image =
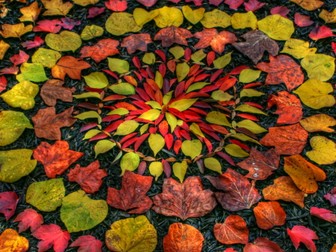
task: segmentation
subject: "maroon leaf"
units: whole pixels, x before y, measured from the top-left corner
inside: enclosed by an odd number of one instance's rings
[[[164,28],[159,31],[154,37],[154,40],[162,40],[162,46],[165,47],[169,47],[175,43],[178,44],[184,45],[188,45],[188,43],[186,39],[190,38],[193,36],[191,32],[190,31],[186,29],[173,26],[169,26],[171,27]]]
[[[330,191],[331,192],[326,194],[325,193],[324,198],[328,200],[332,206],[336,206],[336,187],[335,187]]]
[[[243,251],[246,252],[283,252],[285,251],[281,249],[279,245],[272,241],[267,238],[263,237],[258,237],[251,243],[246,244]]]
[[[14,220],[14,222],[21,222],[18,224],[19,232],[20,233],[30,228],[31,232],[33,232],[43,224],[44,220],[42,215],[37,212],[33,209],[25,209],[25,210],[17,215],[17,216]]]
[[[150,7],[154,5],[158,0],[135,0],[138,2],[143,5],[147,7]]]
[[[9,220],[14,214],[19,200],[18,196],[15,192],[11,191],[7,191],[5,192],[1,192],[0,195],[0,213],[2,213],[5,217],[6,220]]]
[[[147,33],[143,33],[139,34],[135,34],[129,35],[129,36],[124,38],[121,44],[121,47],[126,47],[129,54],[132,54],[137,50],[146,52],[147,50],[147,44],[152,43],[152,41],[150,35]]]

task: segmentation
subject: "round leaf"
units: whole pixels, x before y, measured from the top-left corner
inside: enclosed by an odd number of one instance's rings
[[[141,30],[142,26],[137,25],[137,24],[134,19],[132,14],[124,12],[113,12],[107,20],[105,24],[105,27],[107,31],[113,35],[119,36],[129,32],[137,32]]]
[[[105,88],[108,84],[108,80],[104,73],[100,72],[93,72],[86,76],[83,76],[87,85],[92,88],[95,88],[100,89]]]
[[[45,40],[46,44],[51,48],[57,51],[63,52],[68,51],[75,51],[82,45],[82,41],[80,37],[77,33],[69,31],[63,31],[58,34],[50,33],[46,34]]]
[[[322,54],[310,54],[303,58],[301,62],[301,66],[306,70],[309,78],[312,79],[316,79],[322,81],[326,81],[333,77],[335,70],[335,58],[331,56]]]
[[[108,65],[110,70],[117,73],[121,74],[125,73],[129,71],[129,63],[125,60],[114,58],[108,58]]]
[[[38,63],[44,66],[45,67],[52,68],[62,56],[59,52],[49,49],[44,48],[40,48],[33,54],[32,58],[32,62],[34,63]]]
[[[84,40],[88,40],[93,39],[93,38],[102,36],[104,32],[104,29],[102,27],[95,25],[89,25],[85,26],[80,36]]]
[[[270,15],[266,17],[259,21],[258,22],[258,29],[266,34],[271,38],[277,40],[288,40],[294,32],[294,26],[292,21],[286,18],[285,18],[278,14],[274,14],[276,15]]]
[[[163,171],[163,166],[162,162],[157,161],[155,162],[151,162],[149,166],[149,171],[152,176],[154,176],[156,181],[157,181],[158,178],[162,175]]]
[[[193,139],[195,140],[187,140],[183,141],[181,148],[182,152],[187,156],[191,157],[193,159],[201,154],[202,148],[202,143],[197,139]]]
[[[159,28],[163,28],[172,26],[179,27],[183,22],[183,15],[181,11],[177,8],[175,7],[169,7],[165,6],[159,9],[158,8],[159,13],[154,19],[154,20]]]

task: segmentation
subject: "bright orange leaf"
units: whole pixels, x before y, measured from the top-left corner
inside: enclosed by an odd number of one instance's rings
[[[90,46],[86,46],[82,47],[81,52],[80,50],[81,58],[85,58],[89,57],[93,59],[94,61],[98,63],[103,60],[107,58],[108,56],[112,56],[119,53],[119,51],[117,48],[118,44],[119,46],[119,41],[113,39],[107,38],[108,39],[103,39],[99,41],[94,45]]]
[[[276,201],[270,201],[268,202],[259,202],[257,206],[253,209],[254,214],[256,218],[257,225],[259,228],[267,230],[272,228],[275,226],[281,226],[285,224],[286,218],[286,213],[279,203]]]
[[[23,252],[28,251],[29,247],[29,243],[28,239],[24,237],[19,235],[16,230],[10,228],[3,231],[0,236],[0,251],[7,252],[15,251],[16,252]]]
[[[81,71],[90,67],[92,66],[88,63],[80,59],[78,59],[72,56],[63,56],[57,63],[56,65],[52,67],[51,71],[54,78],[64,80],[65,76],[67,75],[72,79],[80,80],[81,78]]]

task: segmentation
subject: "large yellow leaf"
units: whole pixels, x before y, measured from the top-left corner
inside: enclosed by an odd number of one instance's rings
[[[334,132],[334,129],[330,128],[328,128],[336,125],[336,119],[326,114],[317,114],[301,120],[300,121],[301,126],[307,131],[310,132],[324,131],[325,132]]]
[[[15,38],[19,38],[26,33],[32,31],[33,27],[34,26],[30,25],[25,26],[24,23],[19,23],[17,24],[3,24],[1,27],[0,35],[4,37],[4,38],[8,38],[12,37]]]
[[[319,109],[325,107],[330,107],[334,105],[335,103],[335,98],[334,96],[329,94],[329,93],[333,92],[333,88],[331,84],[329,83],[314,79],[309,79],[300,86],[293,92],[296,94],[300,97],[301,100],[305,105],[314,109]]]
[[[190,69],[189,65],[185,62],[181,63],[178,63],[176,67],[176,75],[179,82],[183,80],[188,74],[190,70]]]
[[[247,13],[234,13],[231,18],[231,23],[233,28],[235,29],[239,29],[252,28],[253,30],[257,28],[257,22],[258,22],[257,18],[252,11],[248,11]]]
[[[200,155],[202,150],[202,144],[199,139],[195,139],[193,140],[187,140],[183,141],[181,148],[182,151],[184,155],[188,156],[192,159],[193,159]]]
[[[160,115],[161,113],[162,112],[156,109],[150,109],[139,116],[139,119],[142,119],[150,121],[155,121]]]
[[[298,59],[300,59],[306,57],[306,56],[311,54],[315,54],[315,53],[317,49],[313,47],[314,48],[310,48],[309,46],[309,42],[303,40],[291,38],[285,42],[283,49],[281,52],[281,53],[285,53],[290,55]]]
[[[0,236],[0,251],[7,252],[25,252],[29,250],[29,240],[24,237],[19,235],[17,231],[13,229],[8,228],[3,231]]]
[[[332,164],[336,162],[336,143],[333,141],[323,136],[315,136],[311,138],[310,143],[312,150],[307,152],[306,153],[309,159],[310,159],[318,164],[323,165]]]
[[[201,21],[202,25],[206,28],[210,28],[219,27],[225,28],[231,25],[231,16],[228,14],[218,9],[213,9],[215,10],[211,11],[205,13],[203,18]]]
[[[119,125],[115,133],[115,135],[123,135],[121,136],[127,135],[133,132],[138,128],[139,124],[137,121],[133,120],[128,120],[126,121],[125,121]]]
[[[186,110],[192,106],[197,100],[197,98],[193,98],[195,99],[182,99],[172,102],[169,106],[169,108],[173,108],[181,112]]]
[[[5,54],[10,47],[10,45],[5,42],[6,41],[0,40],[0,60],[2,60],[5,55]]]
[[[334,75],[335,69],[335,58],[331,56],[323,54],[312,54],[307,56],[301,60],[301,65],[307,72],[309,78],[318,80],[325,81],[329,80]]]
[[[106,245],[110,251],[123,252],[138,252],[142,251],[147,252],[151,252],[155,250],[157,243],[157,234],[156,230],[152,224],[148,220],[143,214],[134,218],[128,218],[114,222],[111,226],[111,229],[106,232],[105,237],[105,241]]]
[[[150,134],[149,139],[148,137],[148,142],[150,147],[154,154],[155,157],[159,151],[164,147],[165,143],[165,141],[163,137],[159,134]]]
[[[139,26],[135,21],[132,14],[124,12],[113,12],[106,21],[105,26],[106,30],[113,35],[119,36],[129,32],[137,32],[141,30],[143,26]]]
[[[62,31],[61,33],[57,34],[50,33],[46,35],[45,41],[48,46],[54,50],[63,52],[66,51],[75,51],[82,45],[82,41],[80,37],[77,33],[69,31]]]
[[[286,18],[285,18],[278,14],[274,14],[276,15],[270,15],[259,21],[258,22],[258,26],[259,30],[263,32],[269,36],[271,38],[277,40],[288,40],[294,32],[294,26],[292,21]]]
[[[62,0],[42,0],[42,2],[46,10],[44,11],[43,16],[47,16],[62,15],[64,16],[68,14],[68,13],[73,6],[74,5],[70,2],[69,1],[64,3],[63,2]]]
[[[148,13],[145,9],[139,8],[135,8],[133,12],[133,16],[135,21],[137,25],[142,26],[148,22],[149,22],[154,19],[158,14],[159,16],[159,11],[157,10],[153,10],[149,12]]]
[[[323,1],[317,0],[289,0],[297,4],[306,10],[311,11],[315,10],[319,8],[324,4]]]
[[[151,175],[155,177],[155,181],[157,181],[158,178],[162,175],[163,171],[163,166],[162,162],[156,161],[155,162],[151,162],[149,166],[149,171]]]
[[[189,7],[188,5],[184,5],[183,7],[182,5],[182,11],[184,16],[190,23],[195,24],[197,23],[203,18],[205,10],[204,8],[199,8],[194,10]]]
[[[181,11],[178,8],[174,7],[169,7],[165,6],[159,9],[158,8],[159,14],[153,18],[159,28],[165,28],[171,26],[179,27],[183,22],[183,15]]]

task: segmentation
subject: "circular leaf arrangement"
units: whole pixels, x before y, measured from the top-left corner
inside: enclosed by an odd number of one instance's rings
[[[91,251],[290,251],[301,247],[313,251],[335,251],[334,227],[327,222],[336,222],[336,214],[330,206],[336,206],[335,172],[332,166],[336,161],[336,146],[332,127],[336,126],[334,84],[336,43],[333,39],[336,20],[336,4],[331,1],[310,0],[305,1],[211,0],[128,1],[124,0],[40,0],[16,0],[0,5],[2,18],[0,46],[0,147],[0,219],[4,224],[0,232],[0,250],[72,251],[76,249]]]

